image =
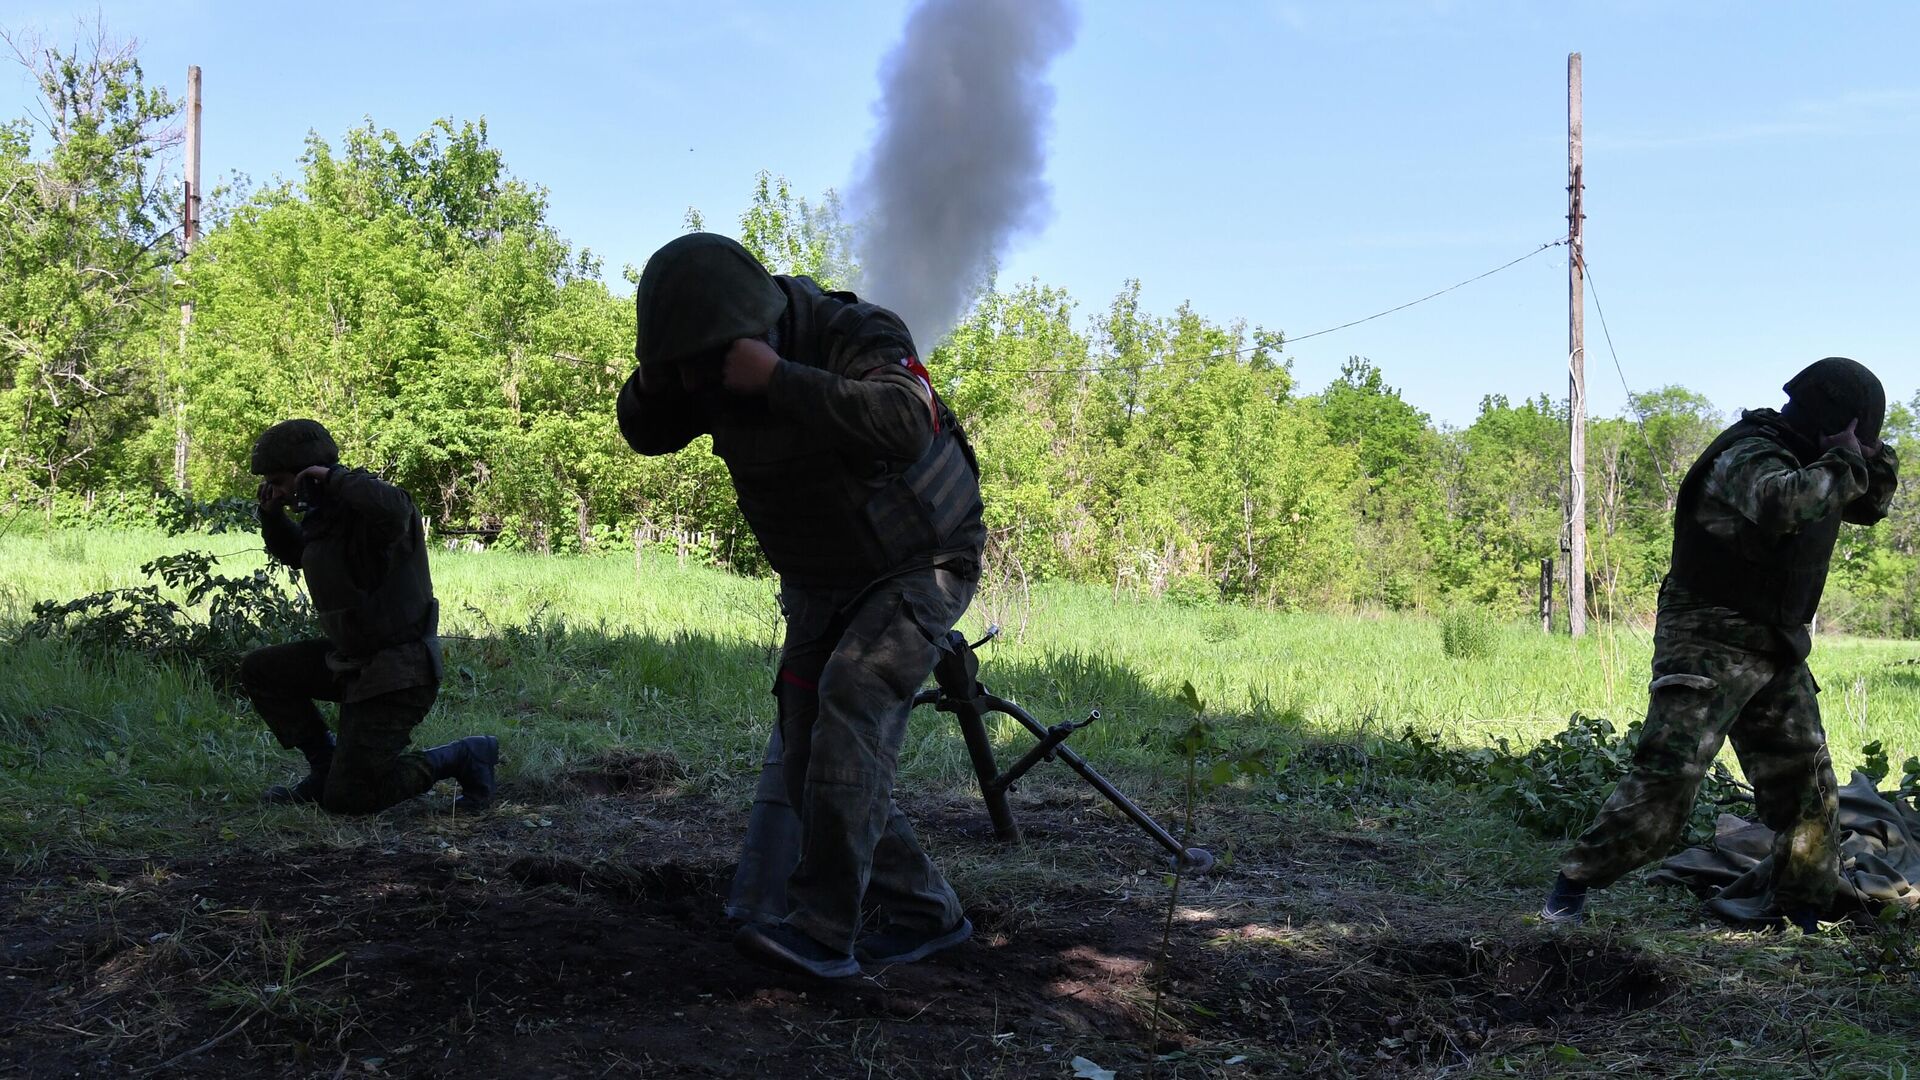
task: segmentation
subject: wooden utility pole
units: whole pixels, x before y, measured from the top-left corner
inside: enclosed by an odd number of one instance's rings
[[[201,68],[191,64],[188,71],[183,181],[182,235],[183,256],[190,255],[199,230],[201,195],[200,170],[201,146]],[[182,395],[177,387],[173,406],[176,425],[176,438],[174,450],[174,482],[176,491],[185,493],[187,489],[188,438]],[[186,364],[187,337],[193,321],[194,307],[190,292],[182,304],[181,315],[180,346],[182,375]]]
[[[1584,371],[1584,325],[1582,86],[1581,54],[1576,52],[1568,56],[1569,329],[1570,421],[1569,497],[1567,510],[1568,560],[1568,611],[1571,636],[1580,637],[1586,633],[1587,599],[1584,573],[1586,564],[1586,401]]]

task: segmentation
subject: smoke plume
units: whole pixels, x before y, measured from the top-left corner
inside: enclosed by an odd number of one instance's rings
[[[923,354],[957,324],[1013,238],[1043,226],[1049,214],[1049,190],[1043,178],[1046,130],[1054,94],[1044,79],[1049,63],[1073,41],[1076,19],[1068,0],[925,0],[909,15],[903,39],[882,64],[878,133],[851,194],[862,224],[856,241],[862,298],[889,307],[904,318]]]

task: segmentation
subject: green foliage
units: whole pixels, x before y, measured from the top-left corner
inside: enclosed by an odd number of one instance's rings
[[[1167,601],[1183,608],[1204,608],[1217,605],[1221,599],[1219,586],[1209,579],[1196,575],[1186,575],[1176,579],[1167,587],[1164,596]]]
[[[1362,596],[1396,611],[1436,603],[1441,585],[1437,578],[1433,532],[1448,521],[1444,490],[1449,456],[1446,436],[1433,427],[1429,416],[1402,400],[1397,390],[1387,385],[1380,369],[1361,357],[1349,357],[1339,377],[1322,392],[1317,403],[1332,442],[1354,451],[1364,482],[1357,509],[1363,524],[1356,541]]]
[[[1178,700],[1192,716],[1191,721],[1168,741],[1168,749],[1184,763],[1183,776],[1184,825],[1181,834],[1183,843],[1193,838],[1197,804],[1206,796],[1241,777],[1264,777],[1273,773],[1269,751],[1237,752],[1223,740],[1220,727],[1208,717],[1205,703],[1190,680],[1183,682]],[[1181,874],[1177,868],[1165,878],[1170,890],[1160,945],[1160,960],[1155,970],[1152,1012],[1155,1025],[1148,1045],[1157,1046],[1159,1026],[1163,1018],[1161,1005],[1166,988],[1167,958],[1170,947],[1172,926],[1180,896]]]
[[[150,522],[153,491],[245,499],[247,449],[262,427],[292,415],[328,423],[348,460],[407,488],[435,528],[531,552],[608,552],[651,540],[751,575],[767,569],[706,440],[656,460],[631,454],[609,416],[632,362],[632,295],[608,288],[598,259],[553,229],[544,189],[514,174],[483,123],[442,118],[411,138],[368,122],[331,141],[313,134],[290,178],[247,191],[215,192],[191,258],[184,262],[158,166],[178,103],[146,81],[130,49],[99,40],[67,50],[26,50],[44,115],[0,128],[0,502],[10,515],[39,507],[47,524]],[[1207,318],[1185,303],[1167,314],[1145,311],[1133,279],[1101,306],[1036,281],[992,284],[944,342],[920,342],[937,387],[966,423],[982,462],[991,570],[1006,581],[1072,580],[1193,606],[1232,601],[1287,609],[1428,611],[1469,603],[1506,619],[1533,610],[1541,560],[1559,557],[1567,483],[1564,403],[1488,395],[1470,426],[1449,429],[1405,401],[1373,362],[1356,356],[1317,395],[1298,385],[1278,330]],[[1591,613],[1624,620],[1649,614],[1668,555],[1674,485],[1723,417],[1700,395],[1672,385],[1634,395],[1624,416],[1592,419],[1587,479]],[[1920,637],[1920,500],[1902,498],[1879,528],[1844,530],[1822,616],[1823,629]],[[838,197],[801,198],[783,176],[755,174],[736,232],[770,267],[844,289],[858,274]],[[1887,439],[1912,444],[1919,400],[1889,409]],[[182,301],[194,304],[192,331],[181,336]]]
[[[1858,769],[1896,798],[1913,799],[1920,798],[1920,757],[1909,757],[1902,763],[1901,773],[1896,782],[1889,787],[1883,784],[1892,771],[1889,756],[1882,739],[1874,739],[1862,748],[1863,762]]]
[[[1650,644],[1644,634],[1602,628],[1583,641],[1512,632],[1503,640],[1498,675],[1442,657],[1434,619],[1406,614],[1359,618],[1230,607],[1195,610],[1113,596],[1110,587],[1045,582],[1033,586],[1028,629],[996,642],[986,675],[991,688],[1049,722],[1101,710],[1103,720],[1075,735],[1073,745],[1156,814],[1179,803],[1182,768],[1167,746],[1195,717],[1180,684],[1190,680],[1228,757],[1267,749],[1276,775],[1256,783],[1235,782],[1212,798],[1359,811],[1432,802],[1384,734],[1411,725],[1467,752],[1504,737],[1522,749],[1561,728],[1575,705],[1620,716],[1645,707],[1643,679],[1609,679],[1594,654],[1607,650],[1617,671],[1645,670]],[[507,767],[510,783],[538,787],[610,750],[668,748],[692,771],[692,789],[731,799],[760,767],[779,617],[771,585],[650,550],[614,558],[440,551],[431,556],[442,611],[447,680],[414,741],[425,746],[477,731],[496,732],[519,747]],[[69,640],[14,633],[36,601],[153,584],[178,604],[185,596],[139,574],[142,564],[206,542],[148,531],[30,531],[23,525],[0,537],[0,848],[19,853],[79,842],[158,852],[215,840],[235,797],[282,779],[290,764],[245,705],[188,664],[156,664],[141,654],[88,652]],[[1841,774],[1859,764],[1859,745],[1882,737],[1896,762],[1920,749],[1920,680],[1894,662],[1912,655],[1910,645],[1821,637],[1812,661],[1825,682],[1869,686],[1861,710],[1836,710],[1825,720]],[[902,756],[903,784],[965,792],[973,773],[950,716],[916,710]],[[267,564],[257,549],[223,557],[217,572],[237,576]],[[340,827],[322,819],[272,820],[297,840]],[[1011,728],[993,732],[1000,754],[1022,752],[1029,736]],[[986,620],[976,608],[962,627],[975,634]],[[1502,806],[1488,820],[1512,822]]]
[[[255,970],[219,981],[207,990],[209,1002],[218,1008],[232,1010],[238,1015],[265,1014],[318,1033],[339,1024],[348,1009],[318,990],[319,976],[346,956],[342,951],[308,964],[301,936],[277,937],[270,922],[263,917],[257,927],[258,941],[251,959]]]
[[[1621,734],[1609,720],[1575,714],[1563,730],[1517,754],[1504,737],[1489,747],[1457,748],[1408,728],[1399,740],[1382,745],[1386,770],[1410,778],[1483,792],[1490,804],[1540,836],[1555,838],[1571,836],[1591,823],[1608,794],[1627,773],[1642,725],[1636,720]],[[1685,845],[1710,839],[1718,815],[1750,799],[1749,793],[1724,766],[1716,763],[1704,782],[1688,823]]]
[[[1238,779],[1270,776],[1273,771],[1273,752],[1270,747],[1262,746],[1249,749],[1238,745],[1229,737],[1218,722],[1207,715],[1206,706],[1190,681],[1183,683],[1178,700],[1192,713],[1192,720],[1169,737],[1167,751],[1185,765],[1190,827],[1193,802]]]
[[[36,110],[14,123],[0,122],[0,310],[0,495],[26,491],[51,498],[63,489],[99,488],[128,482],[149,430],[166,410],[155,311],[178,251],[170,224],[172,187],[158,181],[159,158],[179,137],[167,127],[180,106],[163,91],[147,85],[131,47],[99,36],[67,49],[14,41],[39,95]],[[46,147],[44,157],[33,157],[36,143]]]
[[[207,500],[197,500],[170,492],[161,491],[155,494],[154,522],[170,535],[192,532],[219,534],[238,532],[255,532],[259,529],[258,501],[253,498],[230,496]]]
[[[15,631],[14,645],[29,637],[65,642],[96,659],[130,653],[158,663],[182,663],[195,668],[220,685],[232,684],[237,678],[240,658],[251,649],[304,636],[311,632],[311,614],[304,597],[291,591],[274,571],[264,567],[239,575],[216,573],[219,558],[205,552],[189,551],[148,561],[140,570],[179,595],[178,601],[154,585],[108,590],[66,601],[44,600],[34,603],[30,618]]]
[[[1496,620],[1485,610],[1472,606],[1459,606],[1446,611],[1441,620],[1443,654],[1452,659],[1482,659],[1492,655],[1497,648],[1499,628]]]
[[[1837,547],[1827,595],[1822,604],[1822,620],[1855,632],[1911,638],[1920,637],[1920,500],[1911,494],[1916,455],[1920,455],[1920,393],[1908,403],[1891,402],[1882,438],[1903,451],[1901,491],[1897,494],[1888,518],[1870,530],[1844,529]]]
[[[787,179],[763,170],[756,175],[750,206],[741,216],[738,240],[776,274],[809,276],[827,290],[846,289],[857,275],[852,254],[851,227],[843,221],[841,203],[836,192],[828,191],[818,206],[794,195]]]
[[[1868,982],[1920,989],[1920,909],[1910,904],[1886,904],[1879,912],[1868,932],[1849,934],[1843,939],[1840,950],[1855,974]]]

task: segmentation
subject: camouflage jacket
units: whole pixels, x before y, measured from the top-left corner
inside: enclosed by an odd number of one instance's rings
[[[907,329],[893,313],[846,293],[827,293],[806,277],[775,277],[790,301],[768,340],[780,357],[763,399],[689,394],[680,385],[654,386],[637,369],[618,397],[617,418],[628,444],[644,455],[678,451],[701,433],[713,436],[713,451],[728,466],[740,507],[785,588],[856,590],[892,573],[942,562],[977,564],[984,544],[979,487],[959,422],[934,393]]]
[[[1838,508],[1845,522],[1869,526],[1887,517],[1898,482],[1898,455],[1890,444],[1872,458],[1836,447],[1802,468],[1789,450],[1767,438],[1750,438],[1733,443],[1714,460],[1696,514],[1703,529],[1729,542],[1748,529],[1773,537],[1793,532],[1828,517]],[[1757,651],[1786,653],[1803,660],[1812,644],[1806,627],[1778,627],[1704,600],[1670,581],[1662,587],[1658,618],[1691,627],[1701,635]]]
[[[437,626],[438,606],[433,594],[422,521],[408,493],[363,470],[335,467],[320,488],[315,509],[296,522],[279,509],[261,514],[262,537],[271,557],[302,570],[316,616],[333,649],[327,662],[343,680],[345,700],[356,701],[410,687],[438,684],[442,668]]]

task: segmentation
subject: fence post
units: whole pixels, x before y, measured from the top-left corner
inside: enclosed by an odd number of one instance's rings
[[[1551,634],[1553,567],[1554,560],[1550,557],[1542,559],[1539,587],[1539,609],[1543,633]]]

